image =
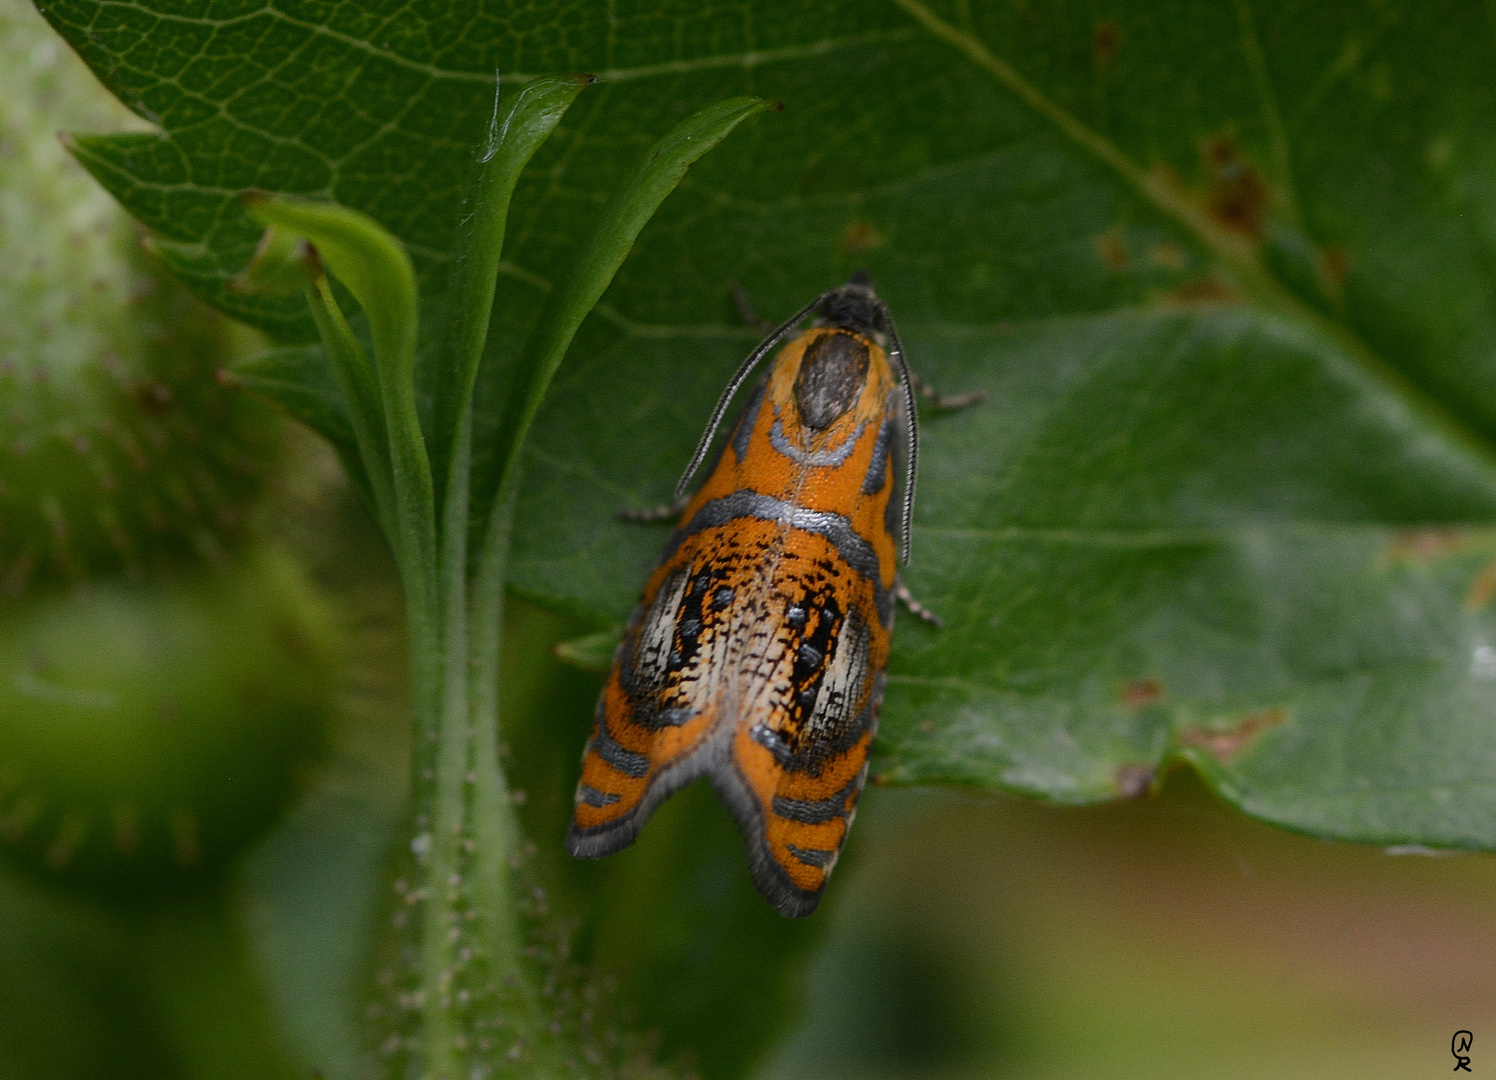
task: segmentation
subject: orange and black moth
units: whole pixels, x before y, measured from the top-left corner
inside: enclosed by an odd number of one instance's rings
[[[785,916],[803,917],[815,909],[842,848],[864,783],[884,689],[900,557],[906,561],[918,442],[913,389],[894,324],[865,274],[843,286],[826,292],[772,332],[745,361],[725,391],[676,493],[679,498],[705,457],[733,397],[764,357],[812,316],[813,323],[787,343],[752,391],[706,482],[690,500],[630,620],[597,708],[594,730],[586,748],[567,847],[575,857],[597,858],[627,847],[664,798],[704,775],[740,823],[758,890]]]

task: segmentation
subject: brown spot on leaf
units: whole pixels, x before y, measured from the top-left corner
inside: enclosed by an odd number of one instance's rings
[[[1186,729],[1180,733],[1179,739],[1182,744],[1203,749],[1211,753],[1220,763],[1226,764],[1239,753],[1261,732],[1280,723],[1287,718],[1287,711],[1279,706],[1244,716],[1234,727],[1222,730],[1210,730],[1198,727]]]
[[[1103,260],[1112,270],[1120,272],[1126,269],[1128,264],[1128,253],[1117,230],[1111,229],[1097,237],[1095,242],[1096,250]]]
[[[1209,140],[1202,151],[1211,173],[1211,182],[1207,200],[1208,210],[1220,225],[1259,241],[1265,232],[1266,214],[1270,199],[1268,187],[1260,171],[1242,157],[1233,136],[1225,135]]]
[[[842,236],[842,246],[849,254],[860,254],[884,244],[886,238],[869,222],[852,222],[847,225]]]
[[[1466,609],[1473,612],[1485,608],[1496,594],[1496,558],[1485,564],[1476,575],[1467,593],[1464,601]]]
[[[1151,794],[1157,770],[1153,766],[1142,764],[1129,764],[1118,767],[1114,776],[1119,796],[1124,799],[1138,799]]]
[[[1405,563],[1426,564],[1464,551],[1468,544],[1468,538],[1464,530],[1453,528],[1434,528],[1404,529],[1394,534],[1383,554],[1388,564]]]
[[[1139,708],[1156,703],[1162,699],[1164,691],[1161,681],[1154,677],[1151,676],[1126,683],[1121,687],[1121,697],[1124,704],[1132,708]]]
[[[1110,64],[1115,57],[1120,46],[1121,32],[1116,23],[1109,21],[1096,25],[1093,35],[1093,51],[1097,65],[1104,68]]]
[[[1181,284],[1163,294],[1162,303],[1183,306],[1219,305],[1240,302],[1242,298],[1241,294],[1229,284],[1213,274],[1206,274]]]

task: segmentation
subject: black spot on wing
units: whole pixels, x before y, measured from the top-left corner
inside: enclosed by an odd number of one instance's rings
[[[677,615],[674,644],[668,659],[667,671],[673,673],[687,667],[695,660],[700,648],[701,637],[706,624],[706,607],[708,595],[712,590],[715,574],[710,565],[694,570]]]
[[[782,734],[759,722],[750,729],[750,737],[770,751],[778,765],[789,768],[794,762],[793,752]]]
[[[843,620],[842,610],[830,593],[820,596],[812,609],[814,619],[807,623],[808,633],[800,641],[795,651],[791,674],[791,689],[790,720],[794,750],[800,751],[800,736],[815,708],[824,676],[826,660],[836,646],[837,635]]]
[[[880,672],[873,681],[872,692],[855,715],[841,717],[838,722],[828,723],[813,714],[812,721],[800,732],[775,732],[761,724],[750,732],[756,740],[771,750],[779,767],[788,772],[819,776],[827,763],[836,760],[868,733],[876,731],[878,710],[880,706],[886,676]],[[818,699],[815,706],[827,704]]]

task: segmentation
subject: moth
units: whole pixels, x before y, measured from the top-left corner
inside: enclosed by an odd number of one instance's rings
[[[786,917],[805,917],[816,908],[853,822],[883,697],[896,597],[912,603],[896,578],[897,563],[908,560],[918,447],[915,386],[889,312],[864,273],[812,301],[769,334],[740,367],[722,395],[675,493],[679,502],[708,453],[732,400],[764,358],[810,316],[813,323],[786,344],[752,392],[707,481],[687,504],[618,646],[584,754],[567,849],[578,858],[600,858],[630,845],[656,808],[675,791],[705,775],[737,820],[745,839],[753,878],[761,894]]]

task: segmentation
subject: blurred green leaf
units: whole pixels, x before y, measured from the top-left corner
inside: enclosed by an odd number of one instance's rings
[[[0,866],[0,1077],[34,1080],[175,1080],[181,1076],[168,1042],[139,991],[138,957],[133,947],[139,928],[124,914],[41,883]]]
[[[0,624],[0,771],[7,799],[0,825],[0,856],[116,903],[205,889],[280,813],[298,787],[298,775],[320,752],[331,716],[342,634],[325,595],[309,581],[303,566],[276,545],[261,542],[221,566],[186,570],[140,583],[97,578],[84,590],[48,591],[9,605]]]
[[[599,77],[540,152],[514,195],[492,347],[507,356],[640,149],[701,103],[744,92],[784,100],[784,115],[753,125],[700,163],[660,211],[572,347],[531,440],[511,580],[524,594],[604,624],[624,617],[666,534],[614,520],[617,508],[663,501],[725,377],[755,338],[732,317],[727,288],[741,282],[765,316],[781,315],[865,265],[890,303],[915,366],[946,390],[987,389],[984,406],[928,420],[911,586],[948,621],[943,633],[906,621],[897,632],[878,769],[887,780],[996,786],[1074,802],[1138,793],[1171,754],[1195,760],[1229,799],[1266,820],[1349,840],[1491,847],[1496,841],[1496,626],[1489,603],[1496,503],[1496,308],[1490,301],[1496,222],[1496,100],[1488,14],[1475,6],[1390,0],[1372,7],[1114,2],[1091,8],[896,2],[772,8],[745,0],[677,8],[580,2],[495,13],[486,8],[227,3],[198,18],[164,4],[59,0],[46,13],[112,88],[162,133],[78,139],[80,159],[148,225],[192,254],[176,263],[228,308],[288,334],[302,331],[301,308],[222,295],[260,234],[231,200],[247,186],[329,197],[373,215],[409,246],[428,294],[439,295],[456,242],[462,193],[492,108],[492,72],[514,86],[543,73],[581,69]]]

